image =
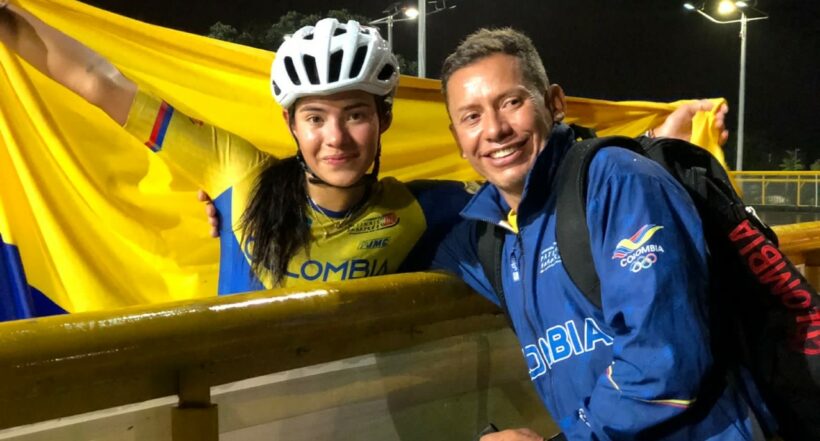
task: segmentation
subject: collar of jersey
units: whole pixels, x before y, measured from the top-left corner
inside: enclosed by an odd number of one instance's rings
[[[308,197],[308,203],[313,210],[318,211],[330,218],[335,219],[343,219],[352,213],[354,213],[367,203],[372,193],[372,184],[366,190],[360,201],[359,201],[350,208],[344,211],[334,211],[320,206],[313,201],[312,198]]]

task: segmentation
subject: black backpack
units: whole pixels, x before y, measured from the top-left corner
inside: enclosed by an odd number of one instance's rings
[[[554,190],[557,194],[556,227],[558,250],[563,264],[571,279],[594,305],[601,307],[600,281],[593,265],[585,205],[588,167],[596,152],[604,147],[615,146],[632,150],[659,163],[684,186],[693,200],[701,217],[710,253],[710,288],[712,344],[717,366],[721,369],[742,370],[751,376],[778,424],[778,434],[786,441],[820,440],[820,298],[815,290],[777,247],[777,237],[737,195],[725,170],[707,151],[685,141],[665,138],[636,140],[623,137],[586,139],[577,143],[570,149],[559,168]],[[480,223],[476,226],[479,260],[499,299],[503,312],[510,320],[501,283],[501,256],[505,231],[495,225]]]

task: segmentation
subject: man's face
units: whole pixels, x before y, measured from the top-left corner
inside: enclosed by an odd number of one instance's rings
[[[463,157],[467,159],[475,170],[497,187],[508,201],[520,199],[526,177],[549,136],[553,122],[552,111],[546,108],[542,94],[548,91],[533,92],[526,86],[518,57],[498,53],[485,57],[454,72],[447,83],[448,111],[452,121],[451,130],[459,145]],[[563,94],[558,86],[551,86],[560,97],[554,97],[549,106],[555,110],[557,102],[563,110]]]
[[[293,115],[283,114],[290,124],[306,163],[315,174],[325,182],[338,186],[350,186],[359,181],[373,163],[378,144],[379,136],[390,124],[380,120],[373,95],[362,91],[349,91],[330,95],[302,98],[298,101]]]

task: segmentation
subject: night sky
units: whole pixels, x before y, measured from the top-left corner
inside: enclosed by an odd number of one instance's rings
[[[737,105],[740,48],[739,25],[718,25],[683,9],[681,0],[454,0],[457,8],[427,17],[427,77],[437,77],[444,57],[470,32],[480,27],[512,26],[527,33],[538,46],[552,82],[561,83],[568,95],[615,100],[633,99],[663,101],[685,98],[722,96]],[[771,19],[749,23],[747,46],[745,168],[776,169],[785,151],[798,148],[805,164],[820,158],[820,125],[816,121],[820,112],[820,42],[820,0],[758,0],[757,8],[767,12]],[[92,0],[86,2],[140,20],[203,35],[216,20],[239,28],[264,16],[270,23],[289,10],[311,13],[343,8],[377,19],[391,0],[281,1],[240,0],[226,1],[160,0]],[[412,61],[416,58],[416,22],[405,22],[394,26],[394,49]],[[730,138],[726,151],[728,163],[734,165],[734,137]],[[730,114],[729,129],[736,128],[737,113]]]

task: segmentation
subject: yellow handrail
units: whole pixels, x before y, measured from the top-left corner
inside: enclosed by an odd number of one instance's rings
[[[820,221],[775,226],[771,228],[777,233],[780,242],[780,249],[796,261],[801,262],[805,260],[806,254],[812,255],[816,253],[820,252]],[[815,287],[820,286],[819,280],[809,280]]]
[[[314,290],[281,289],[192,301],[0,323],[0,405],[0,429],[176,394],[197,405],[208,405],[208,386],[368,353],[393,350],[444,337],[504,326],[494,305],[473,293],[464,283],[451,276],[438,273],[395,275],[330,284]]]
[[[190,301],[0,323],[0,410],[0,429],[172,395],[180,395],[181,414],[192,410],[193,419],[174,416],[174,440],[216,439],[216,409],[210,405],[209,387],[266,374],[365,354],[405,348],[436,339],[505,326],[495,306],[481,298],[455,277],[441,273],[416,273],[329,283],[319,289],[283,289]],[[809,281],[816,286],[820,278],[820,222],[774,227],[781,240],[781,249],[799,264],[804,264]]]
[[[733,171],[729,173],[732,178],[739,178],[763,176],[796,176],[803,177],[820,177],[820,171]]]

